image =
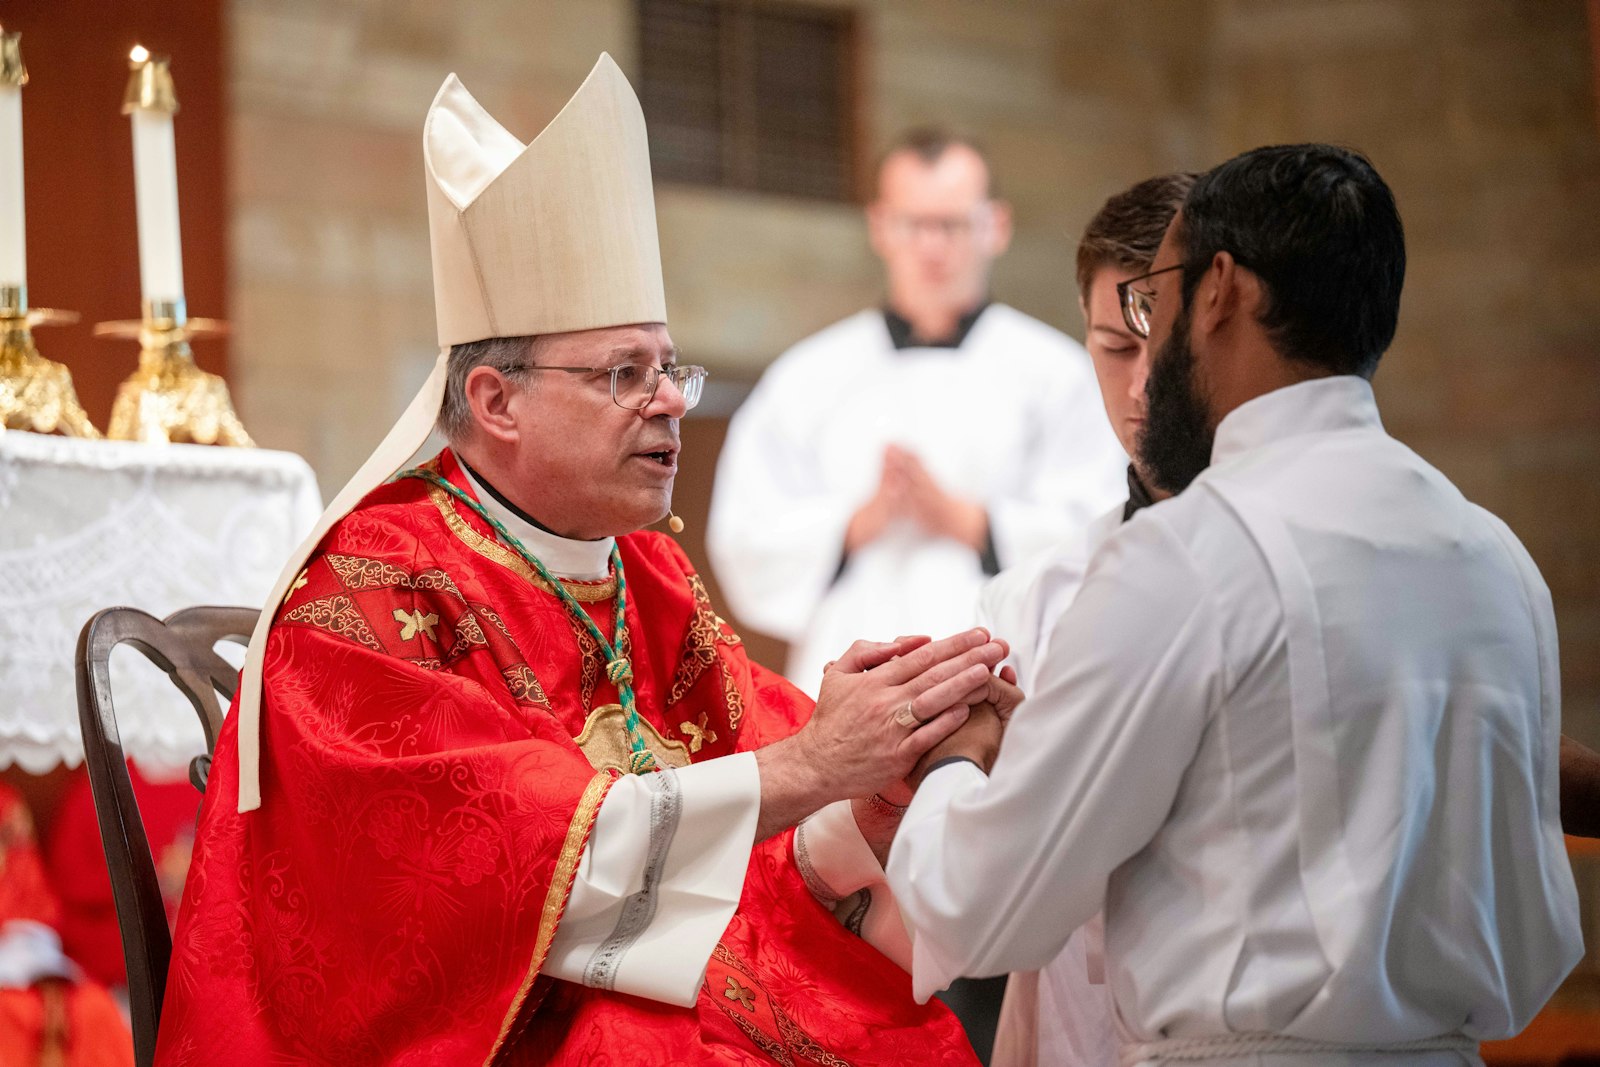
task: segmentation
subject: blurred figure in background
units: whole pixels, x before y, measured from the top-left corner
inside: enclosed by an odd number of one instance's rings
[[[1012,237],[1010,206],[996,199],[987,161],[969,140],[921,130],[896,141],[879,164],[877,200],[867,209],[871,245],[886,267],[888,294],[884,307],[862,311],[801,342],[772,364],[733,420],[720,458],[706,544],[723,589],[741,621],[791,642],[787,676],[813,696],[826,664],[853,636],[952,631],[968,624],[984,578],[1077,530],[1120,497],[1124,457],[1102,413],[1089,362],[1081,346],[1052,328],[990,298],[989,271]]]
[[[87,977],[63,952],[57,930],[62,908],[46,879],[29,812],[19,795],[8,786],[0,785],[0,1062],[11,1067],[129,1067],[134,1063],[131,1036],[116,1004],[105,988]]]

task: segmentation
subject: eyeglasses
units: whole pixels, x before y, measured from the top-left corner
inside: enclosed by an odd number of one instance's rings
[[[515,365],[504,368],[506,372],[517,371],[556,371],[578,374],[609,374],[612,399],[616,405],[627,410],[642,410],[652,402],[662,378],[668,378],[683,397],[686,410],[694,408],[700,399],[708,372],[704,366],[675,366],[658,367],[632,363],[624,363],[609,368],[593,367],[530,365]]]
[[[1176,264],[1121,282],[1116,286],[1125,323],[1130,331],[1142,338],[1149,338],[1150,320],[1156,294],[1134,288],[1136,283],[1143,282],[1155,276],[1184,268],[1182,264]]]
[[[887,218],[887,229],[893,239],[909,243],[926,231],[946,243],[963,243],[970,240],[977,231],[988,223],[989,217],[988,205],[981,205],[964,215],[921,215],[897,214]]]

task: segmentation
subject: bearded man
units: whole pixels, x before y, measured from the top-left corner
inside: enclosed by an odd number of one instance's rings
[[[908,944],[878,864],[908,796],[902,780],[925,751],[960,725],[974,700],[1015,701],[1016,692],[989,674],[1006,650],[977,629],[939,641],[857,642],[826,670],[817,704],[748,660],[675,542],[639,528],[668,514],[679,446],[678,421],[699,397],[704,369],[681,365],[667,330],[643,115],[618,67],[604,55],[578,93],[531,145],[515,140],[450,76],[430,109],[424,135],[441,359],[416,401],[334,504],[280,584],[250,646],[239,697],[219,739],[179,922],[159,1039],[160,1062],[430,1063],[972,1063],[974,1056],[949,1012],[911,1000]],[[435,419],[450,443],[444,453],[374,490],[420,446]],[[847,900],[846,926],[827,908]]]
[[[936,748],[889,859],[890,882],[913,933],[915,991],[925,997],[954,976],[1038,967],[1057,956],[1071,934],[1104,905],[1105,963],[1125,1064],[1200,1059],[1223,1064],[1477,1063],[1477,1042],[1512,1035],[1526,1025],[1581,954],[1576,897],[1561,835],[1557,774],[1560,720],[1553,610],[1539,572],[1511,532],[1383,430],[1369,381],[1395,330],[1406,254],[1391,191],[1364,157],[1326,145],[1294,145],[1250,151],[1201,177],[1168,228],[1149,271],[1120,283],[1126,326],[1151,346],[1147,420],[1138,437],[1138,472],[1172,495],[1110,534],[1038,656],[1034,690],[1000,736],[1000,720],[981,714]]]

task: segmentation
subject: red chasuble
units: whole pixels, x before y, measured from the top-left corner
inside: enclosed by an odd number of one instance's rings
[[[488,525],[438,487],[411,477],[378,489],[331,531],[281,606],[266,647],[260,810],[238,814],[236,718],[230,714],[219,738],[179,921],[159,1038],[157,1062],[384,1064],[974,1064],[975,1058],[954,1017],[938,1003],[915,1005],[907,973],[848,931],[808,893],[792,858],[792,830],[754,847],[738,909],[714,951],[695,1007],[684,1008],[550,979],[539,974],[598,811],[617,772],[600,768],[628,748],[619,717],[592,713],[618,701],[595,645],[528,565],[496,541]],[[621,537],[635,695],[652,747],[696,762],[754,749],[791,733],[809,716],[812,703],[780,678],[750,663],[676,543],[657,533]],[[567,584],[611,641],[613,582]],[[467,483],[448,450],[434,467],[456,486]]]

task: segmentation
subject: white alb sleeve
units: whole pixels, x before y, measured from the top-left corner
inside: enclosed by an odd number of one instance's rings
[[[754,753],[741,753],[655,774],[624,776],[613,785],[601,807],[575,877],[563,919],[551,943],[543,972],[559,979],[687,1007],[694,1003],[712,952],[738,905],[750,857],[760,806],[760,779]]]
[[[1060,952],[1070,934],[1102,908],[1107,876],[1160,830],[1222,690],[1220,641],[1204,579],[1181,543],[1155,517],[1120,529],[1097,557],[1075,601],[1053,628],[1035,670],[1036,690],[1014,711],[990,776],[968,762],[943,767],[924,778],[896,834],[886,869],[913,943],[913,991],[921,1002],[959,976],[976,977],[1042,967]]]
[[[809,891],[823,905],[830,908],[864,889],[867,895],[851,910],[849,925],[858,935],[908,972],[911,966],[911,943],[883,869],[858,828],[851,801],[845,800],[828,805],[802,822],[797,828],[793,845],[795,862]]]

